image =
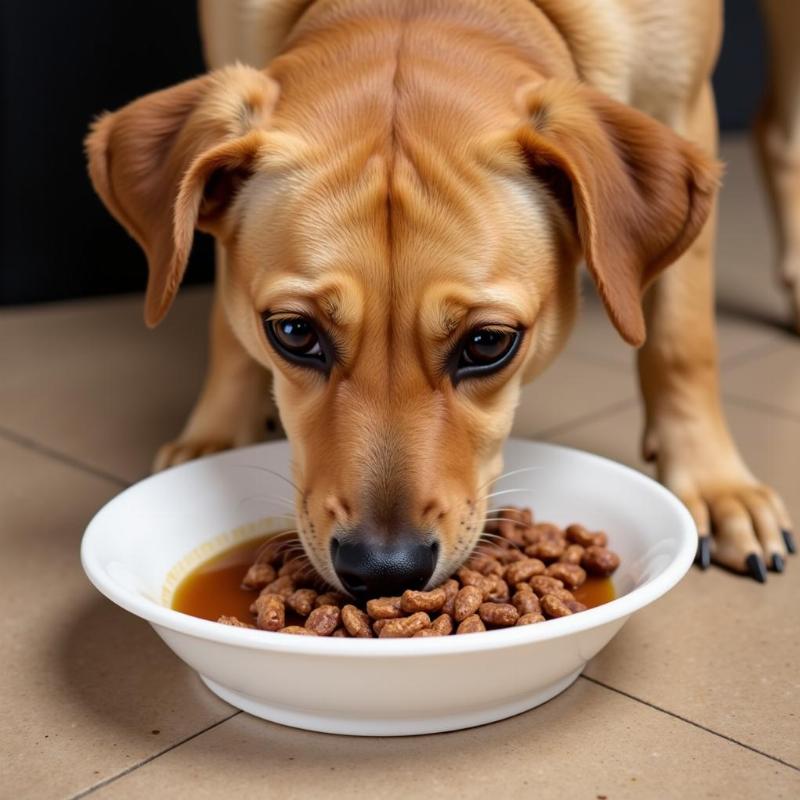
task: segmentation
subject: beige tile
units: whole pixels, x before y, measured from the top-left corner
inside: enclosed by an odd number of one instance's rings
[[[230,707],[210,695],[186,667],[168,651],[148,625],[104,600],[89,584],[79,565],[79,542],[84,527],[96,509],[119,490],[114,485],[0,439],[0,506],[2,557],[0,561],[0,583],[4,604],[0,636],[2,663],[0,671],[0,796],[11,798],[65,797],[143,760],[232,713]]]
[[[633,399],[636,395],[636,389],[632,375],[603,363],[597,363],[563,354],[539,377],[524,387],[520,403],[516,413],[512,435],[524,437],[540,436],[549,431],[572,424],[588,416],[594,416]]]
[[[781,346],[754,359],[749,359],[725,371],[722,381],[723,391],[732,396],[746,399],[767,410],[773,408],[794,416],[800,420],[800,337],[792,341],[787,341]]]
[[[789,796],[800,789],[800,776],[791,769],[587,681],[579,680],[570,690],[544,706],[510,720],[462,732],[398,739],[363,739],[312,734],[281,727],[242,715],[229,721],[96,792],[97,798],[135,798],[158,795],[196,800],[226,796],[266,795],[277,800],[300,798],[477,798],[494,797],[643,798]]]
[[[800,589],[800,560],[794,557],[783,575],[770,574],[767,586],[713,568],[704,574],[692,568],[687,578],[665,598],[636,615],[606,649],[590,665],[586,674],[645,700],[782,759],[800,765],[797,711],[800,707],[800,683],[797,679],[797,665],[800,661],[800,622],[795,612]],[[728,403],[729,418],[735,437],[754,472],[782,492],[795,519],[800,520],[800,496],[797,491],[800,468],[800,421],[774,418],[755,410]],[[556,437],[558,441],[594,451],[639,467],[636,446],[641,414],[635,407],[587,424]]]
[[[600,364],[607,364],[633,372],[635,364],[635,350],[623,342],[609,321],[591,286],[585,288],[582,310],[570,339],[565,349],[565,354]],[[778,348],[788,336],[776,328],[748,318],[744,316],[717,311],[716,324],[720,363],[723,368],[728,364],[750,357],[755,357],[774,348]]]
[[[131,481],[146,474],[158,446],[178,433],[198,392],[203,376],[210,292],[206,288],[185,290],[161,327],[149,332],[143,324],[141,296],[130,296],[3,311],[0,315],[0,361],[4,369],[0,390],[0,418],[3,426]]]

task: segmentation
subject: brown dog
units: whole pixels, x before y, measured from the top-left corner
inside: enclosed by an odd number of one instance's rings
[[[717,179],[715,114],[709,79],[718,48],[721,12],[717,3],[637,0],[418,0],[285,0],[262,4],[264,31],[281,32],[282,52],[263,70],[235,65],[154,94],[99,119],[87,141],[92,179],[107,207],[144,248],[151,268],[144,317],[152,327],[167,313],[180,283],[196,227],[217,236],[220,253],[210,370],[202,396],[179,440],[160,451],[158,467],[258,439],[271,372],[276,403],[293,449],[299,534],[315,567],[332,585],[389,594],[400,584],[433,584],[459,564],[481,531],[490,483],[501,471],[501,452],[523,384],[540,373],[561,349],[576,315],[577,265],[583,255],[615,328],[638,352],[645,411],[644,454],[657,462],[660,479],[687,503],[702,536],[698,556],[765,579],[764,561],[782,570],[788,520],[780,498],[751,475],[734,447],[720,407],[713,322],[712,269]]]

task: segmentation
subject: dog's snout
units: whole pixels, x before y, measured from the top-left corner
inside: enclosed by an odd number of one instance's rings
[[[368,531],[356,530],[341,537],[334,537],[331,541],[331,556],[335,571],[345,589],[356,597],[363,598],[400,595],[405,589],[423,589],[435,571],[439,550],[439,542],[423,532],[408,532],[389,537],[378,537]]]

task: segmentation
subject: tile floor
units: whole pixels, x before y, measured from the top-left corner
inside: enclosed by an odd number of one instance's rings
[[[164,326],[151,334],[141,324],[141,297],[125,297],[0,312],[0,475],[1,586],[5,609],[0,628],[0,798],[267,796],[271,798],[327,797],[465,797],[528,795],[586,798],[800,796],[800,625],[797,614],[800,561],[763,587],[720,571],[693,571],[672,593],[633,619],[569,690],[543,707],[506,721],[471,731],[398,740],[350,739],[296,731],[250,718],[211,696],[143,623],[108,603],[91,588],[80,570],[77,544],[92,512],[122,488],[145,474],[156,446],[177,431],[201,381],[208,290],[185,290]],[[755,471],[783,492],[796,521],[800,518],[800,340],[786,330],[784,301],[771,282],[769,227],[745,141],[729,139],[722,150],[730,163],[722,203],[719,269],[720,339],[725,403],[736,437]],[[637,433],[640,418],[630,357],[590,295],[579,327],[562,359],[527,391],[515,433],[584,447],[639,467]]]

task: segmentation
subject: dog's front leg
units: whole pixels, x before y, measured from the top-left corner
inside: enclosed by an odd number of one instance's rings
[[[795,330],[800,334],[800,50],[797,46],[796,36],[800,20],[800,4],[776,0],[761,0],[769,46],[769,76],[767,93],[755,129],[761,163],[765,176],[778,236],[778,275],[793,306]]]
[[[765,564],[781,571],[787,545],[780,531],[789,529],[789,520],[781,500],[773,490],[757,481],[744,463],[729,432],[720,401],[714,321],[713,267],[716,214],[712,212],[699,238],[687,252],[657,280],[645,299],[648,339],[640,351],[638,361],[640,381],[646,409],[646,424],[643,443],[644,457],[656,461],[659,479],[682,499],[694,517],[701,537],[697,558],[705,567],[709,559],[738,571],[748,571],[760,581],[766,578]],[[716,121],[711,89],[707,86],[679,131],[711,152],[716,150]]]
[[[221,259],[225,256],[219,244],[216,249],[218,272],[210,324],[209,360],[203,389],[180,435],[160,448],[154,461],[153,470],[157,471],[209,453],[253,443],[262,440],[267,430],[279,430],[280,426],[277,411],[272,398],[271,374],[249,356],[232,331],[226,317],[220,290]]]

